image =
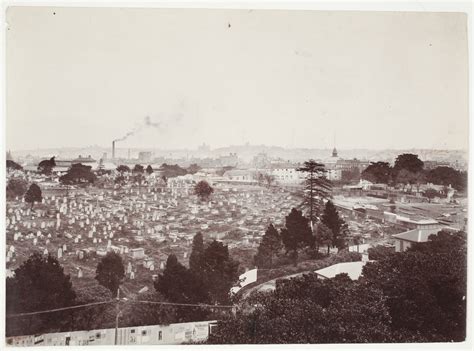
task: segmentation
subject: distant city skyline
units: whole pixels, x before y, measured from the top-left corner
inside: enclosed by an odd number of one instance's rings
[[[123,148],[193,149],[205,142],[213,148],[245,144],[303,148],[328,149],[335,146],[339,149],[468,149],[468,75],[466,17],[459,13],[394,13],[287,11],[118,9],[90,8],[40,8],[10,7],[7,12],[7,95],[6,148],[13,151],[94,145],[110,147],[112,140],[124,138],[117,146]]]

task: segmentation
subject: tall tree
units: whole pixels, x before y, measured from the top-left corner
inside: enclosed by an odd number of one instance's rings
[[[138,173],[143,174],[144,172],[144,167],[142,165],[138,164],[136,164],[133,169],[133,173]]]
[[[331,229],[327,227],[324,223],[320,222],[317,226],[316,235],[315,234],[316,251],[319,252],[320,245],[327,246],[327,253],[329,256],[330,250],[330,248],[333,242],[333,234]]]
[[[303,216],[302,212],[294,208],[293,208],[288,216],[285,217],[286,222],[285,227],[281,232],[281,238],[287,252],[297,253],[297,248],[308,247],[314,247],[314,237],[313,237],[309,219]]]
[[[209,296],[208,287],[201,277],[196,273],[187,268],[179,262],[173,253],[167,259],[165,270],[158,277],[154,284],[156,291],[163,295],[167,299],[172,302],[183,303],[209,303]],[[189,308],[183,309],[177,308],[178,317],[181,321],[198,320],[206,317],[206,312],[200,308]]]
[[[427,172],[427,181],[434,184],[447,186],[450,185],[458,191],[462,191],[466,189],[467,185],[467,173],[458,171],[450,167],[441,166],[433,169]]]
[[[6,162],[7,171],[8,170],[23,170],[23,167],[17,163],[12,160],[7,159]]]
[[[151,165],[148,165],[146,169],[146,173],[149,175],[151,175],[153,172],[153,167],[152,169]]]
[[[278,253],[282,247],[282,243],[280,235],[273,225],[274,224],[270,224],[265,233],[261,241],[256,254],[254,258],[254,262],[257,267],[262,268],[267,268],[273,266],[274,258]]]
[[[402,154],[397,156],[394,166],[394,170],[397,172],[403,169],[413,173],[417,173],[423,171],[423,169],[424,163],[418,157],[418,155],[412,154]]]
[[[326,178],[324,165],[317,162],[311,159],[311,160],[304,162],[304,166],[297,169],[297,170],[305,174],[304,190],[302,206],[307,209],[307,214],[312,224],[315,223],[321,212],[323,204],[323,201],[331,198],[331,194],[332,186],[330,181]]]
[[[206,200],[207,200],[214,191],[214,189],[210,186],[208,182],[207,182],[203,180],[198,182],[195,186],[194,190],[195,194],[199,197],[201,201]]]
[[[61,183],[70,185],[71,184],[93,183],[97,180],[97,176],[92,172],[92,166],[83,165],[80,163],[76,163],[78,164],[73,164],[66,174],[60,177],[59,179]]]
[[[214,240],[206,247],[203,256],[203,270],[207,288],[210,296],[211,302],[221,304],[229,302],[229,294],[231,287],[238,281],[238,262],[234,261],[229,255],[228,247],[221,242]]]
[[[40,311],[59,308],[73,305],[76,297],[69,275],[64,274],[63,268],[59,263],[56,258],[50,255],[46,256],[36,252],[32,254],[29,258],[16,269],[13,278],[7,278],[6,285],[6,310],[7,314],[11,314]],[[9,319],[7,325],[9,335],[10,334],[28,335],[51,328],[59,328],[61,324],[61,319],[65,316],[61,313],[55,315],[49,314],[45,314],[29,317],[25,319]]]
[[[377,183],[388,184],[391,179],[392,169],[388,162],[372,162],[361,174],[361,178],[369,181],[373,183]]]
[[[99,284],[109,289],[114,296],[117,294],[117,291],[122,282],[125,275],[125,271],[122,259],[120,255],[112,251],[106,254],[99,262],[97,266],[95,279],[99,282]]]
[[[7,199],[13,199],[16,197],[22,197],[26,192],[28,188],[27,183],[24,179],[20,178],[12,178],[8,181],[6,189],[6,195]]]
[[[332,246],[340,249],[345,246],[345,238],[347,234],[347,227],[345,223],[342,218],[341,218],[332,201],[327,201],[321,220],[323,224],[327,226],[332,232]]]
[[[192,249],[191,253],[189,257],[189,266],[192,271],[200,274],[202,272],[203,266],[204,245],[202,233],[198,232],[193,238]]]
[[[42,200],[42,193],[41,189],[36,183],[32,183],[25,194],[24,198],[26,202],[31,204],[31,208],[33,208],[35,202],[41,202]]]
[[[55,161],[55,157],[53,157],[48,160],[44,160],[40,162],[37,168],[38,172],[45,175],[51,175],[53,169],[56,165]]]

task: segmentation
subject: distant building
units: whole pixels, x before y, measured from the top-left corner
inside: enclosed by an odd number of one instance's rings
[[[73,164],[78,163],[80,163],[84,165],[87,165],[92,163],[96,163],[96,160],[91,157],[91,155],[88,155],[88,157],[82,157],[82,155],[79,155],[78,158],[74,159],[71,161]],[[58,162],[57,160],[56,163]]]
[[[236,153],[229,153],[229,155],[224,156],[220,156],[217,160],[221,167],[235,167],[237,166],[239,161]]]
[[[229,179],[227,180],[236,181],[247,182],[251,181],[255,181],[254,178],[253,172],[252,172],[248,170],[242,170],[238,169],[236,170],[231,170],[224,173],[223,177]]]
[[[139,152],[138,156],[139,162],[150,162],[152,160],[152,156],[153,156],[152,152],[146,151],[142,151],[144,152]]]
[[[268,168],[270,164],[270,160],[267,154],[263,152],[261,153],[260,153],[255,156],[254,157],[252,162],[254,167],[258,169],[267,168]]]
[[[275,179],[278,183],[283,184],[296,184],[300,183],[304,181],[305,177],[304,173],[297,170],[299,165],[294,163],[288,162],[280,162],[271,164],[270,169],[270,173]]]

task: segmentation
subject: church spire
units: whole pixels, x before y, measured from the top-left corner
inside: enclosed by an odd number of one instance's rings
[[[334,145],[333,143],[334,147],[332,153],[332,157],[336,157],[334,158],[338,157],[338,155],[336,147],[336,133],[334,133]]]

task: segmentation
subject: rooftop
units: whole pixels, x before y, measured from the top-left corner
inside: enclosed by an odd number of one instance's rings
[[[411,230],[398,234],[392,235],[393,238],[405,241],[416,242],[416,243],[427,242],[430,235],[435,234],[442,229],[440,228],[433,228],[431,229],[417,229]]]
[[[352,280],[357,280],[361,276],[363,267],[368,261],[357,261],[355,262],[348,262],[340,263],[315,271],[316,275],[326,278],[334,278],[337,274],[345,273],[349,275]]]

